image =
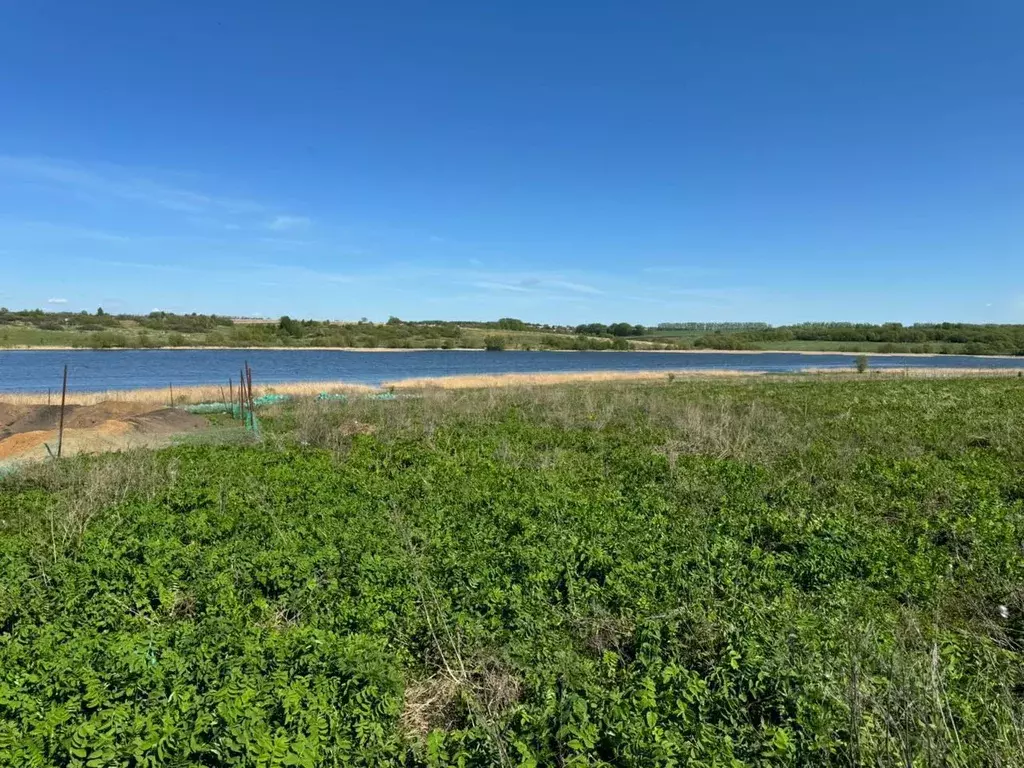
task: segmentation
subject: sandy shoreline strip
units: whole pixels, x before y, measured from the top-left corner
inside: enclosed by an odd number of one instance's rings
[[[1000,378],[1024,376],[1024,360],[1020,368],[874,368],[863,374],[844,368],[812,368],[787,372],[772,372],[730,369],[702,369],[482,374],[411,378],[386,381],[379,387],[337,380],[258,384],[253,387],[256,398],[265,394],[281,394],[311,398],[323,392],[357,395],[378,392],[384,389],[399,391],[471,389],[542,386],[581,383],[671,382],[681,380],[733,380],[745,378],[769,379],[773,381],[807,381],[809,377],[865,381],[894,378],[924,379],[965,377]],[[77,405],[92,405],[103,401],[170,405],[170,388],[142,388],[68,393],[67,403]],[[174,387],[174,405],[204,402],[222,402],[230,399],[227,387],[220,385]],[[47,394],[38,392],[0,393],[0,403],[15,405],[47,404]],[[50,405],[59,403],[59,393],[50,395]]]

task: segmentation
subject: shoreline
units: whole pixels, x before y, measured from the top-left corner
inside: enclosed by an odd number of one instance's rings
[[[276,346],[221,347],[217,346],[199,346],[117,347],[94,349],[82,347],[18,345],[0,348],[0,352],[27,351],[119,352],[128,351],[198,351],[203,350],[236,351],[328,351],[378,353],[425,352],[487,352],[482,348],[471,348],[459,347],[447,349],[425,347],[409,348],[375,347]],[[763,349],[741,350],[689,349],[670,349],[666,350],[644,349],[616,350],[566,350],[544,349],[540,350],[529,350],[530,353],[569,353],[594,352],[611,354],[630,353],[657,354],[713,354],[722,355],[777,354],[800,355],[836,355],[847,356],[933,358],[966,357],[981,359],[994,359],[1021,360],[1024,366],[1024,355],[971,355],[963,353],[946,354],[936,353],[832,351],[826,350],[781,350]],[[519,353],[528,351],[508,349],[491,354]]]
[[[540,386],[566,384],[637,383],[641,382],[670,384],[678,380],[739,380],[744,378],[786,382],[831,379],[864,381],[899,378],[910,379],[946,378],[1008,378],[1024,376],[1024,359],[1020,368],[873,368],[862,374],[846,368],[809,368],[780,372],[737,369],[699,369],[476,374],[430,377],[416,377],[382,381],[379,386],[340,380],[264,383],[253,385],[253,395],[280,394],[296,397],[314,397],[322,392],[354,395],[378,393],[384,391],[432,391]],[[123,402],[161,404],[165,407],[171,407],[169,388],[137,388],[68,392],[68,405],[92,405],[102,402]],[[223,385],[207,384],[175,387],[173,406],[193,404],[201,402],[225,402],[230,396]],[[22,391],[18,392],[0,392],[0,405],[19,406],[47,404],[47,392]]]

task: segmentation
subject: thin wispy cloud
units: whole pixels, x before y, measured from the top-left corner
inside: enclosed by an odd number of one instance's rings
[[[488,290],[522,293],[532,293],[545,296],[583,294],[588,295],[599,295],[605,292],[594,285],[564,279],[561,275],[529,274],[484,273],[479,271],[472,274],[471,286]]]
[[[11,232],[20,231],[30,233],[34,236],[50,236],[61,239],[91,240],[114,243],[126,243],[131,241],[131,237],[121,234],[84,227],[72,226],[45,221],[29,220],[25,221],[15,220],[0,220],[0,229]]]
[[[95,204],[130,203],[182,216],[189,224],[222,227],[227,231],[264,226],[276,231],[285,231],[309,226],[311,220],[299,215],[278,213],[273,206],[256,200],[215,194],[184,187],[177,183],[165,181],[165,177],[182,175],[153,171],[142,172],[136,169],[110,164],[87,164],[46,157],[22,157],[0,154],[0,177],[36,187],[51,188]]]
[[[290,231],[308,228],[312,221],[308,217],[287,215],[277,215],[266,226],[273,231]]]
[[[266,206],[250,200],[211,195],[170,185],[137,174],[130,169],[112,165],[87,166],[82,164],[48,158],[4,156],[0,154],[0,173],[9,176],[18,176],[37,182],[45,182],[88,193],[134,201],[178,212],[199,214],[213,210],[219,210],[231,213],[251,213],[266,212]]]
[[[265,281],[279,281],[297,282],[312,285],[324,283],[347,284],[354,282],[356,278],[351,274],[291,264],[285,264],[263,263],[252,266],[252,273]]]
[[[60,305],[68,303],[68,299],[57,297],[47,299],[47,303],[53,305]]]
[[[491,290],[515,292],[528,293],[529,289],[521,285],[510,284],[497,282],[485,281],[476,281],[471,284],[475,287],[487,290]]]
[[[189,269],[183,266],[173,264],[152,262],[143,262],[103,259],[84,259],[83,261],[93,265],[123,269],[184,273],[195,272],[195,269]]]
[[[579,283],[559,280],[547,281],[546,285],[575,292],[595,295],[604,293],[605,292],[593,286]]]

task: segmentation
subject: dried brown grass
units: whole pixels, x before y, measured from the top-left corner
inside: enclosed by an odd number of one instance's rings
[[[826,375],[858,378],[875,376],[888,377],[921,378],[991,377],[996,378],[1024,376],[1024,367],[1020,368],[942,368],[908,367],[901,368],[889,367],[870,368],[863,374],[856,372],[851,365],[851,369],[821,368],[811,368],[803,369],[802,373],[818,375]]]
[[[653,383],[686,380],[756,379],[771,376],[773,381],[788,381],[805,379],[807,375],[838,377],[860,376],[852,368],[848,370],[840,368],[808,368],[786,373],[768,373],[761,371],[730,369],[684,369],[664,371],[602,371],[518,374],[466,375],[430,378],[413,378],[383,382],[383,387],[397,391],[405,391],[439,389],[446,390],[526,387],[584,383],[648,382]],[[873,368],[867,375],[876,376],[918,378],[982,377],[1010,377],[1024,375],[1024,368]]]
[[[397,391],[414,391],[536,387],[566,384],[633,382],[668,383],[676,380],[731,379],[759,378],[771,375],[774,381],[801,379],[807,374],[835,377],[859,376],[854,370],[830,368],[808,368],[791,374],[768,374],[764,372],[743,370],[684,369],[667,371],[601,371],[523,374],[519,373],[412,378],[383,382],[382,387]],[[144,388],[140,389],[78,392],[69,390],[66,403],[74,405],[93,405],[105,402],[147,405],[169,405],[171,392],[169,388]],[[322,392],[354,394],[374,393],[380,389],[369,385],[339,381],[310,381],[260,385],[254,385],[254,397],[266,394],[285,394],[297,397],[312,397]],[[912,378],[987,377],[1024,376],[1023,367],[998,369],[984,368],[875,368],[868,371],[867,376],[899,376]],[[229,397],[228,388],[221,385],[173,387],[174,405],[224,401]],[[59,404],[60,393],[16,392],[0,394],[0,404],[22,405]]]
[[[74,405],[93,405],[104,402],[129,403],[160,405],[170,405],[170,388],[154,389],[112,390],[88,392],[68,392],[67,403]],[[337,381],[312,381],[277,384],[253,385],[253,393],[255,397],[267,394],[284,394],[300,397],[312,397],[322,392],[362,394],[377,391],[376,388],[367,385]],[[189,404],[204,402],[221,402],[229,399],[228,386],[211,386],[173,387],[174,405]],[[32,405],[47,404],[48,398],[47,393],[32,392],[28,393],[0,393],[0,403],[12,405]],[[49,394],[49,403],[59,405],[60,392]]]
[[[503,665],[492,659],[488,659],[469,669],[445,670],[423,679],[410,682],[405,689],[400,720],[402,730],[408,738],[421,739],[434,730],[452,730],[463,726],[468,716],[479,718],[490,728],[520,699],[522,692],[521,682]]]
[[[415,378],[383,382],[383,387],[399,391],[427,389],[462,389],[543,386],[574,383],[599,383],[652,381],[667,382],[679,378],[729,378],[764,375],[762,373],[737,370],[684,370],[671,371],[602,371],[522,374],[514,373],[486,375],[466,375],[430,378]]]

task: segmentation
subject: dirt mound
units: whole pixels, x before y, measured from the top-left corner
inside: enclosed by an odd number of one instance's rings
[[[209,426],[209,422],[203,417],[180,410],[169,408],[164,408],[158,410],[131,416],[124,421],[134,426],[135,430],[147,434],[172,434],[198,430]]]
[[[39,449],[45,453],[44,444],[52,433],[47,430],[42,431],[33,431],[20,433],[0,440],[0,461],[17,458]]]
[[[204,417],[171,408],[152,410],[151,406],[133,403],[105,402],[88,406],[66,406],[62,454],[67,455],[83,452],[111,451],[134,447],[154,447],[167,444],[172,436],[200,430],[210,426]],[[59,406],[6,406],[0,406],[0,461],[20,461],[46,458],[56,447],[60,410]]]
[[[60,406],[31,406],[21,407],[17,416],[5,424],[0,434],[6,435],[19,434],[34,431],[56,429],[59,420]],[[67,406],[65,416],[66,420],[73,411],[74,406]]]
[[[60,405],[38,405],[36,406],[0,406],[0,439],[12,435],[36,431],[58,429],[60,414]],[[87,406],[66,405],[65,409],[64,428],[91,428],[114,419],[121,419],[150,411],[151,407],[143,404],[114,402],[106,402]]]
[[[80,428],[88,428],[113,419],[122,419],[140,414],[146,413],[153,410],[152,405],[137,403],[109,401],[87,406],[77,406],[69,415],[65,414],[65,427]]]

